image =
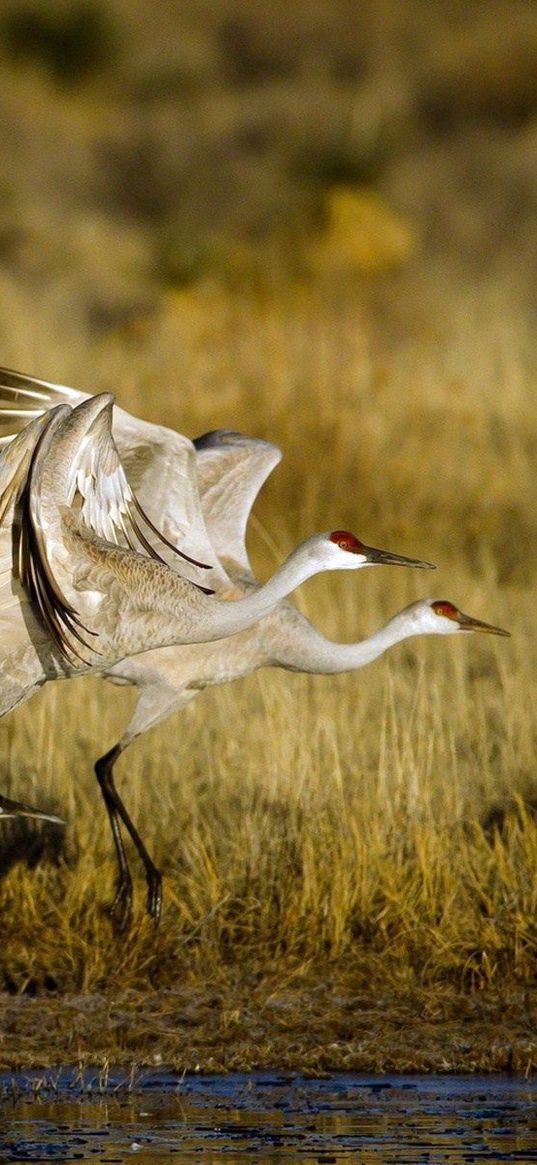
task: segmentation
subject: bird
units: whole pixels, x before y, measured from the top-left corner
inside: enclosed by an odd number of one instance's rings
[[[80,403],[57,403],[44,413],[38,413],[0,452],[0,512],[2,516],[4,597],[0,580],[0,604],[12,631],[6,658],[0,654],[0,714],[25,701],[44,681],[93,671],[108,672],[118,660],[158,647],[223,639],[256,623],[303,581],[322,570],[353,569],[377,563],[430,568],[431,564],[368,546],[347,530],[330,531],[305,539],[266,584],[234,588],[211,547],[201,519],[199,532],[189,530],[195,553],[180,552],[194,570],[210,569],[220,587],[218,597],[203,592],[211,589],[177,574],[165,561],[154,561],[174,545],[150,520],[128,484],[112,437],[113,395],[105,393],[84,398]],[[146,868],[149,914],[158,919],[161,909],[161,880],[108,775],[108,765],[95,766],[114,836],[119,872],[112,914],[123,927],[131,912],[132,886],[120,834],[119,819],[126,826]],[[15,553],[18,586],[12,594],[11,556],[16,507],[21,511]],[[199,505],[195,483],[191,483],[192,509]],[[144,554],[133,548],[137,539]]]
[[[114,766],[120,755],[143,733],[189,703],[204,688],[234,680],[265,666],[276,666],[291,671],[327,674],[354,670],[368,664],[401,640],[421,634],[450,634],[467,631],[506,635],[505,631],[464,614],[448,600],[421,599],[407,607],[366,640],[344,645],[327,640],[289,601],[282,601],[254,627],[223,641],[188,646],[161,648],[131,657],[103,670],[103,677],[117,684],[135,684],[138,694],[136,708],[120,741],[96,762],[95,771],[107,805],[116,851],[118,874],[116,897],[112,905],[120,930],[129,920],[132,898],[132,881],[122,840],[120,822],[125,826],[144,864],[148,888],[148,910],[157,919],[161,908],[161,880],[159,871],[148,854],[117,791],[114,780]],[[281,451],[271,443],[229,430],[214,430],[194,440],[189,460],[191,480],[197,482],[199,507],[211,550],[228,575],[227,594],[242,595],[257,587],[245,545],[246,524],[257,493],[281,457]],[[19,374],[0,375],[0,403],[6,399],[10,408],[21,406],[20,388],[28,392],[36,413],[61,399],[61,386],[18,380]],[[187,439],[159,428],[159,451],[166,442],[171,463],[177,437],[182,450]],[[138,480],[144,505],[152,503],[149,449],[145,449],[146,480]],[[121,413],[116,428],[123,458],[128,454],[121,439],[128,429]],[[13,426],[9,412],[0,415],[10,432]],[[152,431],[145,422],[140,441],[150,438]],[[128,440],[136,430],[136,420],[129,419]]]

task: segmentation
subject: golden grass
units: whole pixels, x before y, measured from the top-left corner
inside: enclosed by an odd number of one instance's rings
[[[266,280],[244,292],[208,283],[166,300],[156,323],[109,336],[86,366],[83,337],[68,337],[67,358],[81,366],[75,382],[87,388],[117,387],[120,403],[193,434],[224,423],[281,443],[286,458],[263,493],[252,529],[252,552],[260,573],[267,573],[299,537],[314,529],[348,526],[374,543],[437,561],[435,577],[385,570],[354,578],[325,576],[306,586],[297,601],[331,636],[349,639],[365,635],[405,602],[424,593],[451,598],[467,611],[512,629],[512,640],[413,640],[363,672],[342,677],[304,677],[266,671],[228,688],[206,692],[183,714],[135,745],[118,766],[119,786],[150,850],[165,871],[165,914],[158,937],[142,919],[144,886],[137,868],[137,919],[132,936],[117,942],[102,911],[114,881],[112,849],[91,763],[118,738],[135,697],[92,679],[51,686],[28,706],[1,722],[6,792],[58,808],[68,819],[65,859],[58,865],[14,866],[0,884],[2,979],[11,990],[109,991],[215,985],[231,972],[264,975],[281,985],[304,973],[310,985],[350,973],[354,991],[408,991],[431,1007],[447,985],[457,993],[506,993],[535,981],[537,836],[532,807],[535,800],[535,470],[536,426],[526,339],[514,311],[500,319],[492,296],[444,290],[405,345],[387,346],[363,288],[338,281],[286,288]],[[387,307],[409,291],[403,276],[387,290]],[[54,352],[43,351],[36,371],[55,376]],[[492,809],[499,824],[484,829]]]
[[[127,938],[115,940],[102,907],[112,895],[113,850],[91,765],[121,735],[136,695],[92,679],[51,686],[0,725],[4,791],[57,809],[68,821],[60,863],[14,864],[0,880],[0,981],[3,1065],[100,1056],[131,1060],[159,1055],[184,1067],[219,1066],[532,1068],[537,1059],[531,1028],[536,947],[535,606],[537,515],[534,300],[535,214],[531,158],[535,97],[535,19],[524,5],[467,6],[459,14],[433,4],[425,22],[419,1],[364,6],[350,41],[347,6],[265,5],[236,1],[160,12],[114,0],[111,9],[121,47],[116,63],[64,93],[42,63],[1,62],[7,111],[0,147],[4,168],[0,191],[0,362],[93,391],[110,387],[131,410],[194,435],[217,426],[238,428],[281,444],[285,459],[263,491],[251,524],[251,558],[264,578],[300,538],[315,530],[347,526],[372,543],[437,562],[436,576],[390,571],[313,579],[295,599],[328,634],[348,641],[366,635],[399,607],[427,591],[512,630],[512,640],[412,640],[359,674],[330,678],[267,672],[201,695],[184,713],[139,741],[117,765],[118,783],[149,848],[165,871],[165,915],[158,935],[143,918],[144,884],[136,864],[136,924]],[[0,871],[27,846],[14,827],[2,824]],[[333,214],[374,208],[369,238],[362,217],[349,233]],[[50,838],[49,857],[57,855],[57,836],[37,830],[30,852]],[[182,291],[161,290],[198,270],[206,275]],[[354,185],[342,195],[330,185],[343,179]],[[375,179],[374,198],[358,184]],[[245,239],[259,244],[254,260]]]

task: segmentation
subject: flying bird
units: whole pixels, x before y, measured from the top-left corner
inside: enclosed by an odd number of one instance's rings
[[[135,684],[139,693],[135,711],[120,741],[96,763],[96,773],[106,802],[114,838],[119,874],[113,909],[119,926],[126,925],[131,911],[132,882],[120,831],[120,820],[124,824],[144,864],[148,886],[148,910],[157,918],[161,908],[161,878],[115,789],[113,766],[123,751],[143,733],[189,703],[203,688],[237,679],[263,666],[276,666],[292,671],[328,674],[354,670],[368,664],[398,642],[415,635],[478,631],[501,635],[509,633],[463,614],[449,601],[426,599],[412,603],[366,640],[349,644],[334,643],[321,634],[290,602],[282,601],[255,626],[226,640],[191,646],[161,648],[128,658],[102,671],[111,682]],[[219,594],[232,598],[255,592],[258,585],[253,575],[245,544],[247,521],[259,489],[282,456],[280,450],[270,443],[224,429],[202,435],[189,450],[187,439],[161,427],[140,422],[117,409],[114,429],[124,462],[144,465],[144,475],[136,478],[142,504],[149,509],[158,502],[158,476],[151,473],[153,451],[162,470],[163,449],[167,447],[168,465],[173,466],[175,453],[184,476],[189,477],[190,513],[197,513],[198,539],[189,547],[214,562],[212,579]],[[9,373],[0,376],[0,401],[7,403],[3,419],[9,433],[14,426],[10,408],[20,408],[23,416],[27,415],[20,391],[27,392],[37,415],[61,398],[62,386],[51,386]],[[172,506],[168,512],[168,535],[177,530]]]

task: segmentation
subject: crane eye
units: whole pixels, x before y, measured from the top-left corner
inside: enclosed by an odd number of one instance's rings
[[[437,600],[431,604],[433,611],[438,615],[451,619],[457,619],[459,614],[456,607],[449,601],[445,600]]]
[[[343,550],[353,553],[357,553],[363,551],[363,544],[357,539],[355,535],[347,531],[335,531],[330,534],[330,540],[338,545]]]

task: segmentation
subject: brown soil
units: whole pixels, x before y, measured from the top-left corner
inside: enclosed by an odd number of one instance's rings
[[[36,997],[2,995],[0,1002],[2,1041],[0,1067],[4,1070],[65,1064],[169,1065],[177,1070],[209,1072],[279,1068],[315,1074],[331,1070],[472,1072],[481,1071],[529,1073],[537,1064],[537,1007],[534,995],[519,989],[507,995],[489,992],[471,997],[438,987],[433,995],[406,990],[396,993],[353,993],[352,975],[320,985],[312,980],[286,987],[265,978],[254,984],[247,975],[230,974],[228,981],[202,991],[196,986],[183,986],[157,993],[126,991],[113,997],[97,994]]]

